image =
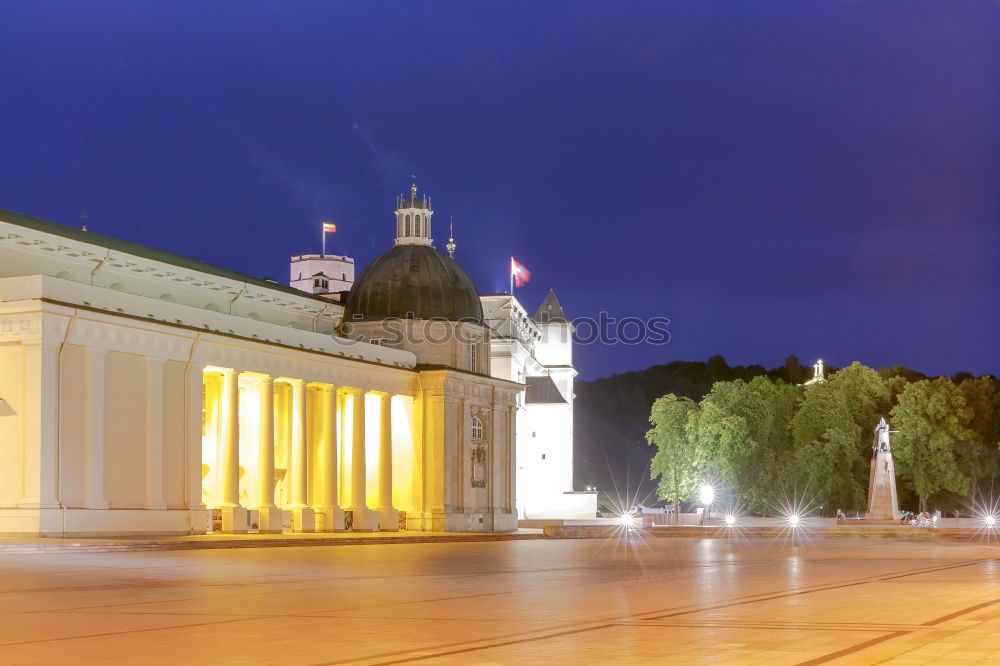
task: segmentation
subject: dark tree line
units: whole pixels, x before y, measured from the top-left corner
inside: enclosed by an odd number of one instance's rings
[[[645,370],[614,375],[610,377],[576,384],[574,468],[577,489],[598,486],[604,496],[628,496],[649,502],[655,501],[656,485],[649,479],[649,469],[653,452],[647,444],[645,438],[651,406],[656,399],[670,393],[697,401],[706,395],[716,382],[740,379],[748,381],[759,375],[792,383],[801,383],[812,377],[812,367],[803,367],[793,355],[780,367],[766,370],[762,365],[730,366],[722,356],[714,356],[706,362],[678,361],[651,367]]]
[[[772,512],[789,496],[796,495],[822,505],[854,509],[865,508],[873,426],[884,415],[899,432],[892,440],[902,502],[917,500],[922,511],[932,502],[945,508],[957,504],[976,505],[977,497],[991,487],[1000,469],[1000,383],[991,376],[976,378],[964,372],[950,378],[931,378],[898,366],[877,371],[856,362],[840,371],[829,367],[826,380],[805,385],[812,373],[791,356],[782,367],[768,371],[758,366],[730,369],[720,357],[714,357],[693,377],[676,366],[669,374],[673,387],[651,403],[647,441],[657,449],[649,470],[660,498],[685,499],[705,479],[717,479],[730,488],[749,511]],[[641,403],[641,389],[633,389],[632,398]],[[650,382],[639,382],[653,388],[658,378],[655,372]]]

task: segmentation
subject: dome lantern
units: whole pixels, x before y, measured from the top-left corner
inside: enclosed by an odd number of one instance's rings
[[[419,199],[417,195],[417,185],[413,183],[410,189],[410,196],[400,195],[397,199],[397,204],[395,212],[397,232],[395,241],[395,245],[431,245],[433,241],[431,235],[431,218],[433,214],[430,198],[425,195]]]

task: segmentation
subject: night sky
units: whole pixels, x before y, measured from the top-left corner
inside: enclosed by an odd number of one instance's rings
[[[443,250],[449,216],[454,216],[458,259],[484,293],[507,289],[508,256],[514,255],[534,273],[518,295],[531,311],[552,286],[570,316],[669,316],[672,341],[666,346],[590,346],[578,350],[577,365],[585,380],[660,363],[722,355],[731,363],[778,365],[792,352],[808,365],[818,356],[839,367],[856,360],[878,367],[895,363],[933,373],[1000,373],[1000,5],[995,2],[697,2],[334,3],[330,2],[3,2],[0,6],[0,207],[177,252],[251,274],[288,280],[288,255],[319,250],[322,219],[339,224],[327,251],[352,255],[361,267],[393,242],[393,203],[415,172],[420,190],[434,196],[436,245]]]

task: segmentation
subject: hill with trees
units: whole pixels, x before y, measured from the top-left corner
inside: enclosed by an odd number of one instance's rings
[[[766,369],[758,365],[730,367],[720,355],[703,362],[676,362],[576,385],[576,486],[597,486],[612,504],[652,503],[658,498],[685,497],[706,478],[726,485],[749,511],[767,512],[793,494],[829,507],[864,510],[872,430],[881,415],[901,432],[893,438],[902,506],[969,504],[982,489],[991,487],[998,470],[1000,427],[1000,384],[992,377],[974,378],[966,372],[935,380],[898,365],[877,371],[857,363],[841,370],[827,366],[826,381],[806,384],[814,373],[791,355],[782,367]]]

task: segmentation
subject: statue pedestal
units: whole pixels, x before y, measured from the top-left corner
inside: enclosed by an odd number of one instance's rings
[[[871,464],[868,498],[868,505],[865,517],[868,520],[891,521],[899,519],[901,515],[898,506],[893,458],[890,451],[878,451]]]

